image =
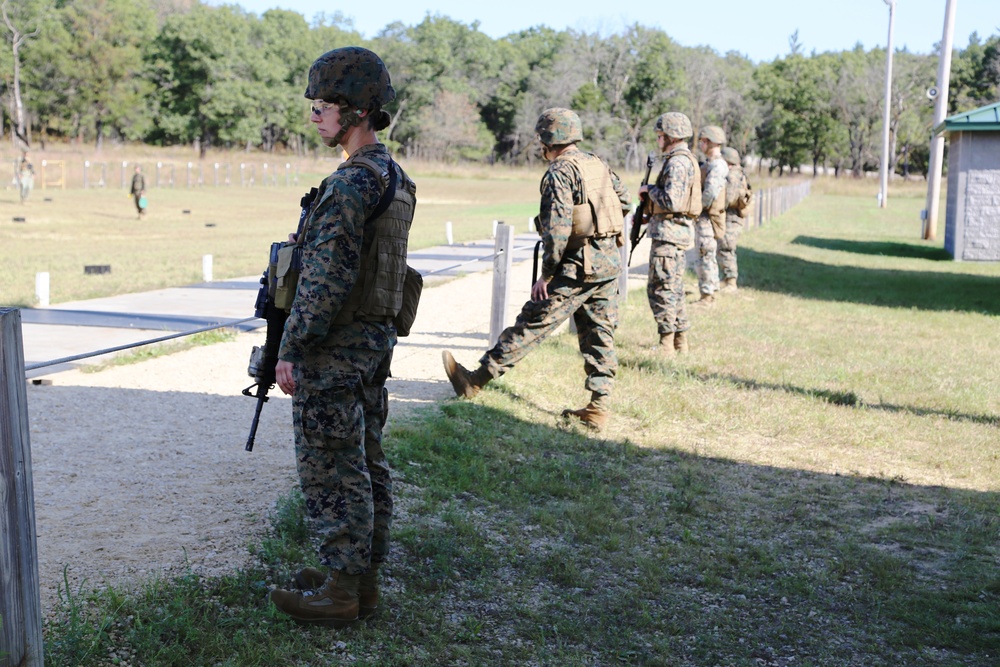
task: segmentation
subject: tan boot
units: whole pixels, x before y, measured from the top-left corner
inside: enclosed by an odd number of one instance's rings
[[[738,290],[736,278],[726,278],[720,290],[722,292],[730,293],[735,292]]]
[[[476,371],[471,372],[456,362],[452,354],[448,351],[443,351],[442,355],[445,371],[458,397],[472,398],[479,393],[480,389],[492,379],[484,367],[480,366]]]
[[[360,576],[358,587],[359,611],[358,618],[365,618],[375,613],[377,609],[379,597],[378,584],[378,569],[381,563],[373,563],[368,572]],[[323,586],[327,578],[327,574],[325,570],[317,568],[308,567],[297,572],[294,578],[296,585],[300,591],[311,590],[316,590]]]
[[[593,429],[600,430],[604,427],[610,415],[608,411],[598,406],[591,402],[584,408],[577,410],[566,409],[562,413],[563,418],[574,417],[580,419],[584,424]]]
[[[691,305],[695,306],[708,308],[713,306],[715,301],[715,296],[711,293],[705,293],[701,295],[700,300]]]
[[[661,353],[667,356],[673,356],[675,349],[675,334],[671,332],[672,333],[660,334],[659,344],[657,350]]]
[[[357,620],[359,615],[359,602],[358,589],[361,575],[349,575],[341,570],[332,574],[321,589],[312,594],[304,594],[299,592],[276,589],[270,592],[269,599],[280,611],[299,621],[339,627],[343,627]]]
[[[678,332],[675,332],[673,339],[673,344],[674,348],[679,355],[687,354],[689,349],[688,344],[688,338],[686,335],[686,331],[682,331]]]

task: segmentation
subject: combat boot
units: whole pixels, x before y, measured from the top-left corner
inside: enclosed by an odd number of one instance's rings
[[[601,430],[606,423],[610,415],[608,411],[597,405],[593,401],[583,408],[578,410],[565,409],[562,413],[563,418],[573,417],[577,418],[589,427],[595,430]]]
[[[660,334],[659,344],[657,350],[663,354],[669,356],[673,356],[675,349],[675,332]]]
[[[378,584],[378,569],[381,563],[373,563],[367,573],[361,575],[358,586],[359,609],[358,618],[365,618],[375,613],[377,609],[379,597]],[[300,591],[320,589],[326,581],[327,574],[323,569],[308,567],[297,572],[294,578],[297,587]]]
[[[332,574],[326,581],[325,585],[314,593],[308,594],[277,589],[270,592],[269,599],[282,612],[299,621],[332,626],[338,628],[343,627],[357,620],[359,616],[359,595],[358,591],[361,575],[349,575],[341,570]]]
[[[686,335],[686,331],[675,332],[673,339],[673,346],[678,355],[687,354],[689,349],[688,344],[688,339]]]
[[[484,365],[471,372],[457,362],[449,351],[443,351],[442,355],[445,371],[458,397],[472,398],[479,393],[480,389],[492,379]]]
[[[699,307],[709,308],[713,306],[715,301],[715,296],[711,293],[702,293],[700,300],[691,305]]]
[[[736,278],[726,278],[720,290],[722,292],[730,293],[735,292],[738,290]]]

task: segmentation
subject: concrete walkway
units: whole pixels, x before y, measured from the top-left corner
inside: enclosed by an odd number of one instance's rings
[[[26,367],[150,340],[170,335],[252,318],[260,276],[251,276],[236,279],[59,304],[46,308],[21,308],[22,332]],[[493,240],[484,240],[455,245],[434,247],[410,252],[409,263],[424,275],[426,288],[460,277],[492,270]],[[523,234],[515,238],[513,259],[516,265],[525,265],[530,273],[537,234]],[[62,371],[83,364],[92,364],[112,355],[105,355],[28,370],[27,377],[34,378]],[[231,327],[244,332],[264,327],[264,320],[251,319]]]

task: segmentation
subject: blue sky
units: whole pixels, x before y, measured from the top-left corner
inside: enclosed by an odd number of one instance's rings
[[[842,0],[831,2],[803,0],[703,0],[696,2],[675,0],[616,2],[605,0],[565,0],[544,2],[521,0],[478,2],[466,0],[382,0],[370,3],[336,3],[317,0],[209,0],[213,4],[237,4],[256,15],[275,7],[293,10],[310,20],[320,11],[331,15],[339,10],[364,37],[373,37],[386,25],[397,20],[409,25],[419,23],[427,14],[439,14],[467,24],[478,21],[482,32],[495,38],[537,25],[605,34],[620,32],[625,26],[637,23],[660,28],[683,46],[709,45],[721,54],[734,49],[757,62],[771,60],[789,53],[788,38],[796,29],[805,53],[850,49],[859,41],[866,49],[886,45],[889,9],[884,0]],[[893,46],[919,53],[930,53],[942,37],[946,0],[896,0]],[[1000,0],[957,0],[954,46],[964,48],[975,30],[983,38],[1000,33]]]

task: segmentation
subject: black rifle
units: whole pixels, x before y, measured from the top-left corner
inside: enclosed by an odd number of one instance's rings
[[[261,285],[255,303],[255,316],[266,321],[266,335],[264,347],[254,346],[251,353],[248,374],[255,379],[255,383],[242,390],[242,395],[258,399],[245,451],[252,451],[259,420],[263,405],[268,399],[267,393],[274,385],[276,381],[275,371],[278,360],[278,353],[288,312],[276,306],[274,301],[275,289],[274,273],[277,263],[277,253],[286,243],[279,242],[271,244],[268,267],[264,272],[260,280]],[[314,188],[303,197],[300,203],[302,208],[297,231],[297,239],[303,232],[303,227],[318,189]]]
[[[645,233],[642,227],[646,213],[646,208],[648,204],[648,195],[641,193],[639,202],[633,216],[632,223],[629,236],[630,240],[630,248],[627,266],[630,266],[632,255],[636,246],[641,240]],[[654,154],[650,153],[647,159],[645,174],[641,185],[647,185],[648,183],[654,161]]]

